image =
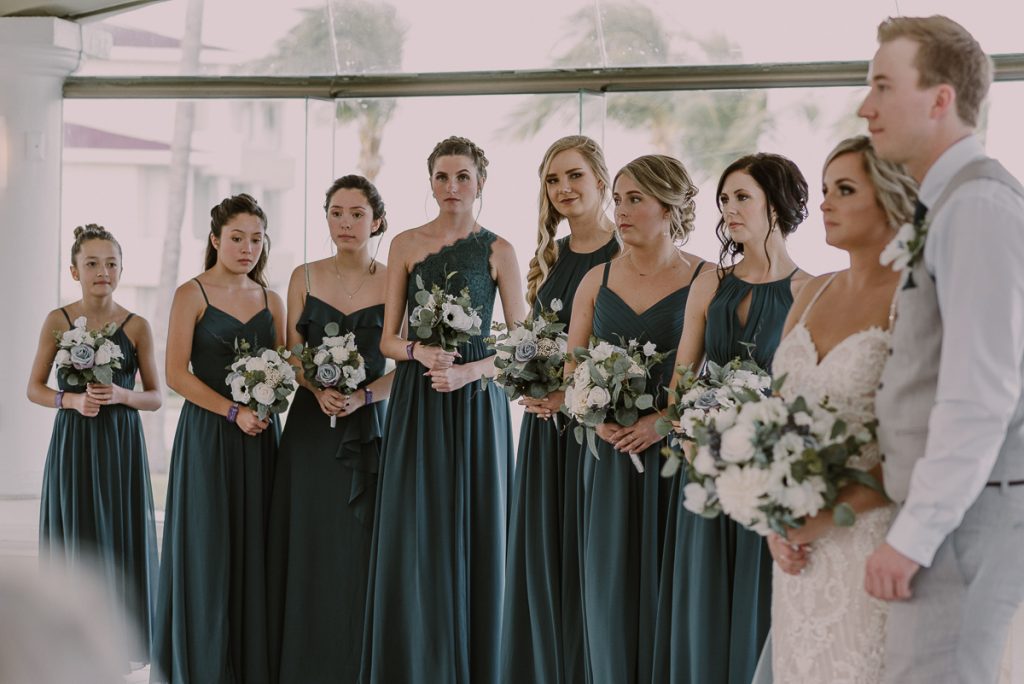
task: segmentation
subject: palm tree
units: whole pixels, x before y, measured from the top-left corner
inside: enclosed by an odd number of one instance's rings
[[[327,0],[321,8],[303,10],[305,16],[274,46],[274,50],[255,64],[261,74],[340,74],[395,73],[400,71],[406,29],[392,5],[364,0]],[[380,148],[383,132],[395,109],[396,101],[390,98],[337,100],[335,114],[339,122],[357,124],[360,143],[359,171],[372,181],[379,173],[382,163]]]
[[[614,94],[607,96],[606,116],[628,128],[648,130],[652,147],[659,152],[683,157],[699,181],[719,172],[723,166],[736,157],[755,150],[759,137],[772,126],[764,93],[756,91],[688,91]],[[735,61],[738,49],[721,36],[694,39],[682,34],[671,35],[660,19],[648,6],[629,0],[603,5],[597,12],[590,8],[580,9],[567,20],[569,34],[558,41],[571,43],[569,49],[553,60],[553,66],[571,68],[602,66],[648,66],[710,62]],[[561,95],[543,95],[534,98],[512,114],[503,132],[514,138],[523,139],[534,136],[552,116],[569,123],[576,116],[571,100]],[[699,59],[673,48],[673,44],[682,44],[697,52]]]

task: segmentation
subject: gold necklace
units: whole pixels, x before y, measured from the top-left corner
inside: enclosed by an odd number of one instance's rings
[[[626,256],[633,269],[640,277],[644,277],[659,273],[664,270],[675,266],[675,262],[671,263],[666,266],[662,266],[656,270],[649,273],[642,273],[635,263],[632,257],[632,252],[627,252]]]
[[[337,264],[337,257],[335,256],[332,261],[336,277],[338,278],[340,287],[350,300],[357,294],[372,274],[369,269],[369,267],[373,262],[372,258],[367,267],[367,273],[361,280],[355,290],[349,291],[345,285],[345,284]]]

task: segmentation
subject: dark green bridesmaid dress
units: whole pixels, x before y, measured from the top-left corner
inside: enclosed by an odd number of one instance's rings
[[[535,414],[525,413],[520,431],[511,509],[502,634],[501,681],[510,684],[529,681],[538,684],[582,684],[585,680],[579,550],[579,511],[582,482],[582,449],[560,415],[554,420],[540,420]],[[568,327],[575,292],[584,276],[595,266],[610,260],[620,249],[615,238],[593,253],[571,252],[569,236],[560,240],[557,260],[538,291],[533,315],[557,298],[564,304],[558,319]]]
[[[646,472],[638,474],[630,458],[599,438],[597,442],[599,460],[589,453],[585,456],[582,522],[582,552],[585,632],[590,668],[590,680],[596,684],[630,684],[649,681],[656,615],[660,568],[670,482],[660,476],[662,439],[639,455]],[[652,368],[647,387],[656,394],[655,407],[663,410],[668,400],[663,388],[670,381],[682,328],[689,285],[668,295],[639,314],[607,285],[609,267],[606,263],[603,282],[594,305],[593,334],[598,338],[618,344],[620,338],[654,342],[666,359]],[[694,278],[700,272],[703,262],[695,270]]]
[[[368,571],[380,443],[386,402],[376,402],[338,420],[334,429],[311,391],[300,385],[292,404],[281,439],[275,473],[268,537],[268,597],[271,681],[286,684],[299,682],[311,684],[353,683],[357,681],[360,665]],[[296,328],[312,348],[323,342],[325,324],[336,322],[343,333],[353,332],[366,366],[365,386],[383,375],[386,362],[379,349],[383,320],[383,303],[345,314],[309,293]]]
[[[125,653],[124,663],[148,663],[157,575],[156,535],[147,451],[138,410],[124,405],[103,406],[96,417],[86,417],[71,408],[57,411],[43,475],[39,535],[39,554],[42,561],[72,566],[83,564],[106,582],[120,619],[137,640],[132,651]],[[113,382],[131,391],[139,368],[136,349],[122,328],[134,316],[130,313],[110,338],[123,352],[122,368],[113,372]],[[85,388],[68,386],[62,373],[57,373],[58,387],[68,393],[83,393]],[[71,328],[72,322],[66,311],[61,309]]]
[[[474,381],[451,393],[434,391],[422,365],[413,361],[398,362],[383,437],[369,583],[361,681],[383,684],[412,683],[488,684],[497,681],[506,538],[506,516],[513,455],[508,400],[499,386]],[[415,305],[416,275],[428,286],[443,283],[445,271],[458,271],[449,286],[456,291],[467,285],[483,321],[481,334],[459,347],[462,362],[473,362],[491,354],[482,339],[488,335],[496,288],[488,263],[496,236],[484,228],[428,256],[412,268],[407,289],[408,314]]]
[[[653,683],[730,684],[750,684],[770,626],[772,560],[764,539],[723,515],[708,520],[684,509],[682,489],[687,482],[683,470],[673,480],[660,592]],[[729,273],[725,275],[708,307],[705,336],[705,357],[721,365],[738,356],[745,358],[752,354],[754,362],[769,371],[792,302],[791,275],[777,282],[750,284]],[[740,323],[736,310],[749,294],[750,306],[745,323]]]
[[[266,530],[279,433],[278,417],[272,416],[270,426],[257,436],[249,436],[223,417],[186,401],[183,405],[173,443],[164,527],[151,681],[178,684],[265,684],[269,681],[265,565]],[[193,374],[212,389],[230,399],[230,389],[224,382],[234,357],[234,340],[247,340],[254,350],[275,345],[274,317],[267,306],[245,323],[208,303],[195,327],[190,359]]]

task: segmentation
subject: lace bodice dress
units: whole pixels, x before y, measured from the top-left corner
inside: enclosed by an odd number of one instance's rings
[[[884,539],[895,511],[892,505],[859,514],[853,527],[834,528],[813,543],[809,563],[799,576],[787,575],[776,567],[773,576],[772,625],[772,665],[774,681],[789,684],[867,684],[881,681],[885,638],[886,604],[868,596],[864,589],[864,567],[868,556]],[[821,358],[805,322],[807,313],[835,276],[821,287],[795,327],[781,342],[773,360],[775,375],[787,374],[780,394],[789,401],[801,394],[810,401],[827,397],[841,419],[853,424],[874,420],[874,395],[889,349],[889,332],[875,326],[848,336]],[[871,444],[853,465],[868,470],[879,463],[878,444]]]

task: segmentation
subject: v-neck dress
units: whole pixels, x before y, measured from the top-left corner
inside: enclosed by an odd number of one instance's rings
[[[172,449],[164,527],[151,681],[178,684],[266,684],[268,680],[265,550],[271,488],[279,434],[278,418],[272,415],[270,427],[251,437],[221,416],[185,400],[180,415]],[[245,323],[208,303],[195,328],[190,358],[193,374],[214,391],[230,399],[230,387],[224,382],[235,355],[234,340],[247,340],[253,350],[275,346],[274,316],[266,306]]]
[[[378,401],[336,421],[334,429],[311,391],[300,385],[290,408],[281,439],[275,474],[268,537],[268,597],[271,681],[287,684],[294,682],[356,682],[359,671],[380,443],[386,402]],[[383,303],[363,308],[346,314],[309,293],[296,328],[311,348],[321,344],[327,323],[338,323],[341,335],[352,332],[367,369],[362,388],[385,374],[385,359],[379,349],[383,323]]]
[[[610,443],[597,439],[597,453],[584,456],[584,485],[582,515],[582,552],[585,634],[591,681],[595,684],[630,684],[650,681],[651,650],[653,643],[663,540],[670,480],[660,477],[662,439],[638,455],[646,472],[638,473],[628,455],[615,450]],[[664,408],[668,402],[665,388],[670,380],[683,327],[685,307],[690,285],[677,289],[639,314],[606,284],[610,265],[606,263],[602,283],[594,305],[593,334],[598,339],[620,344],[620,339],[653,342],[666,357],[652,369],[646,386],[655,396],[655,407],[642,413]],[[694,278],[700,271],[703,263],[695,271]]]

